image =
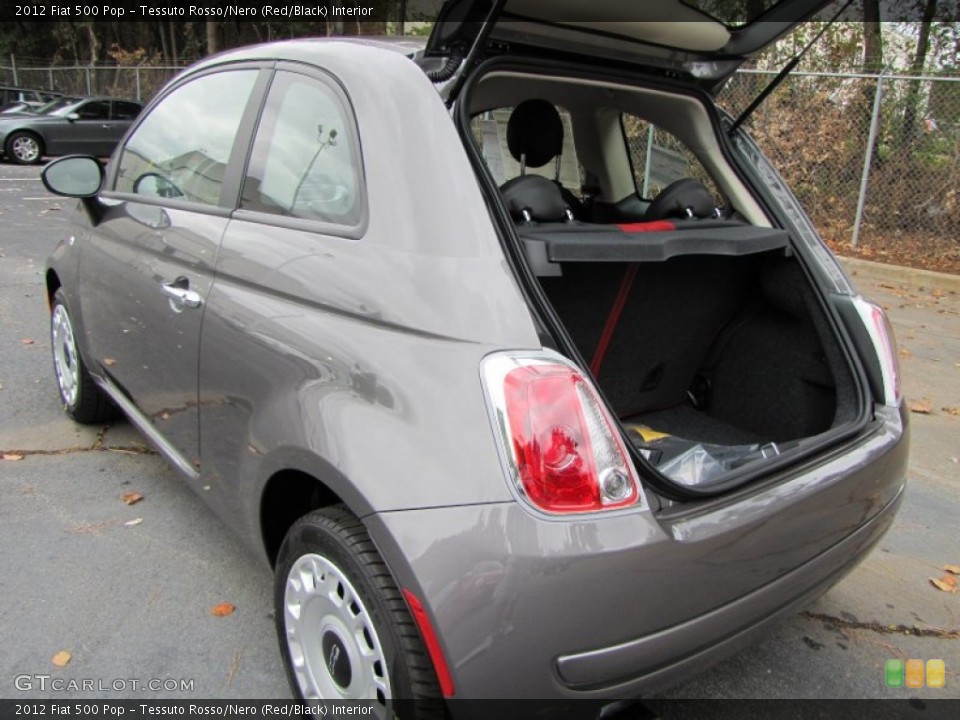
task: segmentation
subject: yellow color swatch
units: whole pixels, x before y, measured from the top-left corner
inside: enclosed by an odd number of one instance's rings
[[[926,662],[926,682],[928,687],[933,688],[943,688],[945,685],[945,662],[941,659],[933,659]]]

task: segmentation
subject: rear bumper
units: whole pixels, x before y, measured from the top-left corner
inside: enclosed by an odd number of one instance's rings
[[[600,689],[604,694],[631,695],[666,686],[713,664],[751,642],[754,638],[785,617],[797,612],[832,586],[862,558],[884,534],[892,523],[903,496],[902,487],[895,498],[876,516],[852,535],[812,560],[760,589],[697,618],[659,632],[618,645],[559,657],[556,664],[557,674],[563,684],[591,696],[590,689]],[[630,668],[645,668],[642,676],[624,677],[624,671]]]
[[[791,476],[699,508],[686,507],[673,517],[638,511],[577,520],[537,518],[515,502],[377,514],[364,520],[400,585],[420,597],[437,633],[454,681],[455,698],[593,699],[603,701],[640,696],[684,680],[744,646],[782,617],[791,614],[830,587],[859,561],[889,528],[902,498],[907,456],[907,434],[903,412],[880,408],[872,431],[855,443],[794,470]]]

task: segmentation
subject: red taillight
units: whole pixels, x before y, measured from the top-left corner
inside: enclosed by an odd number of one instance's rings
[[[636,503],[640,497],[635,471],[611,419],[593,388],[580,371],[557,356],[519,356],[500,354],[486,358],[484,369],[485,384],[501,437],[506,462],[521,494],[539,509],[553,513],[579,513],[624,507]]]
[[[897,348],[892,329],[886,314],[881,307],[860,297],[854,298],[854,304],[867,330],[876,351],[880,365],[884,398],[882,399],[885,404],[895,407],[900,405],[901,399],[900,377]]]

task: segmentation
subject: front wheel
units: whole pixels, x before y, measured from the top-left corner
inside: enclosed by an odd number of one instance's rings
[[[95,383],[86,368],[79,352],[71,318],[63,290],[59,288],[53,296],[50,323],[54,370],[62,405],[65,411],[76,421],[85,424],[95,424],[104,422],[113,418],[115,414],[114,406]]]
[[[400,592],[361,522],[342,507],[329,507],[309,513],[294,524],[283,541],[276,566],[275,615],[279,642],[290,684],[298,698],[330,700],[371,700],[376,718],[393,718],[392,699],[416,699],[407,718],[443,718],[443,705],[435,673],[416,626]]]
[[[26,165],[39,163],[42,159],[43,155],[43,144],[39,137],[29,132],[24,132],[20,131],[11,135],[7,141],[5,151],[8,157],[16,164]]]

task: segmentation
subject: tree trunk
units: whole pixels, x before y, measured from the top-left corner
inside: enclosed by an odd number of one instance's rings
[[[867,74],[880,74],[884,70],[883,55],[883,43],[880,19],[880,0],[864,0],[864,13],[863,32],[864,50],[862,71]],[[873,109],[877,88],[877,82],[865,81],[859,125],[857,129],[862,136],[864,146],[866,146],[872,119]],[[879,160],[876,146],[879,142],[881,134],[877,133],[871,153],[872,164],[877,164]]]
[[[175,24],[172,20],[167,23],[170,36],[170,50],[174,66],[179,66],[178,57],[179,56],[177,45]]]
[[[880,73],[883,69],[883,45],[880,18],[880,0],[864,0],[864,21],[863,25],[864,41],[863,73]]]
[[[207,51],[208,54],[212,54],[218,52],[220,49],[218,21],[206,21],[206,29]]]
[[[929,51],[931,25],[937,9],[937,0],[926,0],[923,16],[919,31],[915,55],[911,67],[911,75],[922,75],[925,67],[926,58]],[[900,132],[900,148],[905,148],[911,144],[916,135],[916,127],[921,81],[910,81],[906,101],[905,111]]]
[[[164,64],[168,65],[172,64],[170,50],[166,32],[163,25],[158,23],[158,24],[154,26],[159,37]]]
[[[88,23],[86,27],[89,43],[89,65],[94,65],[98,64],[100,44],[93,23]]]

